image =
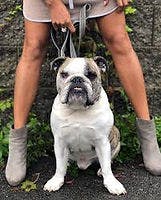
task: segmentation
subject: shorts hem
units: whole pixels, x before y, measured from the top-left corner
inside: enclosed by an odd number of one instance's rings
[[[28,20],[33,22],[37,22],[42,23],[40,22],[44,23],[48,23],[51,22],[51,19],[32,19],[28,17],[27,16],[23,11],[23,14],[24,18]],[[109,15],[115,11],[119,6],[115,7],[111,10],[108,12],[97,15],[91,15],[86,18],[88,19],[102,17],[108,15]],[[78,20],[74,19],[72,19],[73,23],[75,23],[80,22]]]
[[[26,15],[23,11],[23,14],[24,18],[28,20],[28,21],[42,23],[40,22],[45,23],[51,22],[51,19],[32,19],[27,16]]]

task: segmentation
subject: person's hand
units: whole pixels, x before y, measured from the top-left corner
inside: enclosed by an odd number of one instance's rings
[[[116,0],[117,3],[119,7],[124,7],[128,6],[130,0]],[[109,0],[104,0],[104,6],[107,6],[109,2]]]
[[[75,28],[71,20],[71,18],[69,12],[64,4],[61,0],[56,0],[52,1],[46,1],[47,4],[49,8],[50,12],[51,19],[53,26],[55,29],[62,28],[68,28],[72,33],[75,32]]]

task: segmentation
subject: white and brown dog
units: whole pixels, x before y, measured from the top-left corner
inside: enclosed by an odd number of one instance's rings
[[[78,167],[85,170],[94,161],[99,160],[101,168],[98,173],[102,173],[104,186],[107,188],[110,193],[119,195],[120,194],[125,194],[126,190],[123,186],[114,176],[111,169],[111,157],[114,157],[118,150],[117,148],[111,154],[111,147],[109,139],[109,136],[114,123],[113,114],[110,108],[107,96],[101,84],[101,75],[100,71],[105,69],[105,59],[98,57],[94,60],[90,58],[69,58],[63,59],[63,63],[59,68],[56,81],[58,94],[55,98],[51,114],[51,126],[54,137],[54,147],[56,159],[56,170],[55,175],[44,185],[44,190],[51,191],[57,191],[63,184],[67,168],[68,160],[71,159],[77,162]]]

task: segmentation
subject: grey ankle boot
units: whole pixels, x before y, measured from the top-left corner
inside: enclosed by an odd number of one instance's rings
[[[138,138],[139,138],[142,152],[144,164],[146,169],[151,173],[154,175],[161,175],[161,155],[157,141],[156,135],[156,131],[154,119],[150,120],[145,120],[136,118],[136,123]]]
[[[26,165],[27,147],[27,128],[25,127],[18,129],[12,129],[10,130],[9,141],[9,154],[6,168],[5,172],[6,178],[9,184],[13,186],[17,186],[18,184],[22,182],[26,175]]]

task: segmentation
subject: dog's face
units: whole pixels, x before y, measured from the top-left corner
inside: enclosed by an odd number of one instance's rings
[[[94,60],[90,58],[67,58],[63,60],[64,62],[59,68],[56,81],[57,89],[60,99],[61,103],[70,105],[72,108],[77,109],[83,106],[84,107],[92,105],[98,100],[100,95],[101,89],[101,77],[100,68],[105,70],[105,61],[103,58],[97,57],[94,62]],[[102,63],[98,65],[98,63]]]

